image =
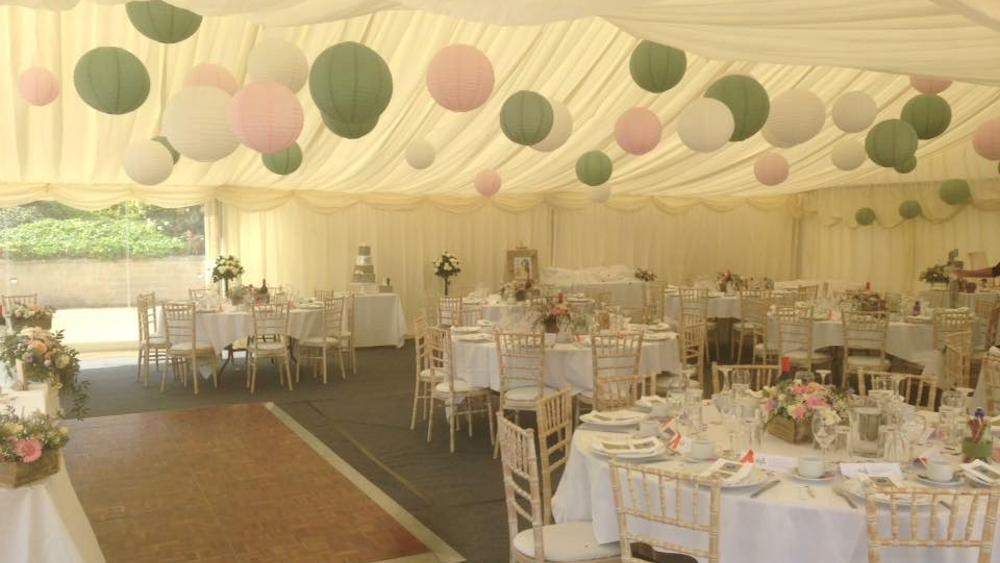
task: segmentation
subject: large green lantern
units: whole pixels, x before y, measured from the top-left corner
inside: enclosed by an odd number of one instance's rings
[[[917,160],[915,154],[905,161],[893,167],[896,171],[902,174],[906,174],[911,172],[916,169],[917,164]]]
[[[870,208],[866,207],[865,208],[861,208],[856,212],[855,217],[856,222],[860,225],[865,226],[871,225],[876,219],[876,215],[874,210]]]
[[[343,42],[326,49],[316,59],[310,71],[309,86],[311,96],[321,111],[337,122],[344,124],[370,124],[376,121],[390,101],[393,89],[393,80],[387,64],[375,51],[357,42]]]
[[[126,10],[129,19],[137,30],[145,36],[158,42],[170,44],[179,42],[192,36],[199,28],[203,17],[188,10],[173,6],[161,0],[149,0],[147,1],[131,1],[126,4]]]
[[[950,124],[952,114],[950,106],[942,97],[934,94],[920,94],[910,99],[904,106],[901,113],[901,119],[911,124],[914,128],[919,139],[930,139],[936,137],[944,132]]]
[[[552,106],[544,96],[532,91],[518,91],[509,97],[502,106],[500,116],[500,124],[504,133],[511,141],[523,145],[533,145],[544,140],[552,128],[554,116]]]
[[[971,197],[971,189],[969,183],[963,179],[949,179],[941,184],[939,191],[940,198],[946,203],[950,205],[958,205],[967,202]]]
[[[611,159],[604,153],[600,151],[591,151],[582,155],[578,160],[576,164],[576,173],[579,180],[585,184],[592,186],[598,186],[603,184],[608,181],[612,173],[613,167]]]
[[[921,215],[922,211],[920,203],[915,200],[906,200],[899,205],[898,212],[901,217],[908,220],[913,219]]]
[[[77,63],[74,72],[74,85],[79,95],[88,105],[101,112],[117,115],[128,113],[140,107],[148,96],[150,89],[150,77],[144,65],[139,59],[129,52],[117,47],[98,47],[84,54]]]
[[[345,123],[338,121],[321,111],[321,116],[324,123],[328,129],[339,136],[349,139],[356,139],[364,136],[371,132],[377,126],[379,118],[378,116],[374,119],[368,122],[358,123]]]
[[[705,97],[717,99],[727,105],[732,112],[735,122],[735,127],[730,141],[741,141],[751,137],[759,131],[765,123],[769,114],[770,104],[767,92],[756,80],[748,76],[738,75],[731,75],[718,79],[706,92]]]
[[[903,163],[915,154],[918,143],[918,137],[912,125],[905,121],[898,119],[891,119],[880,122],[870,129],[866,138],[866,151],[870,159],[877,164],[884,167],[893,167]]]
[[[650,41],[644,39],[632,52],[629,63],[630,74],[637,85],[650,92],[661,93],[677,85],[682,78],[686,70],[686,56],[684,51]]]
[[[170,153],[175,165],[179,160],[180,154],[170,143],[168,139],[164,136],[158,136],[151,139],[163,145]]]
[[[293,143],[290,147],[280,152],[261,155],[263,163],[267,169],[276,174],[283,175],[287,175],[293,173],[300,167],[303,157],[301,148],[297,143]]]

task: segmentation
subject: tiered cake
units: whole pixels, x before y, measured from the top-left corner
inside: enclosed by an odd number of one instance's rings
[[[376,283],[376,277],[374,267],[371,256],[371,247],[363,242],[359,247],[353,273],[353,282],[358,283],[371,284]]]

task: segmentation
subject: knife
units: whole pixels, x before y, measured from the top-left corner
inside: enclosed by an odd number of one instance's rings
[[[769,482],[761,486],[760,488],[750,495],[750,498],[756,498],[768,490],[778,485],[781,481],[776,479]]]

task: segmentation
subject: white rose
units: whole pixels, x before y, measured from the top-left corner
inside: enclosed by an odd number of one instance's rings
[[[56,360],[56,366],[60,369],[66,368],[70,364],[70,360],[69,356],[64,355],[60,355]]]

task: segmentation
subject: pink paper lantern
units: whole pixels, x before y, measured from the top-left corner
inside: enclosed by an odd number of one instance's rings
[[[642,155],[654,149],[661,140],[662,126],[656,114],[646,108],[634,107],[625,111],[618,119],[615,126],[615,137],[620,147],[627,152],[636,155]]]
[[[1000,118],[995,118],[982,123],[975,131],[972,138],[974,150],[981,156],[989,160],[1000,160]]]
[[[184,85],[185,87],[198,86],[203,86],[216,87],[232,96],[238,90],[238,84],[236,80],[230,72],[222,66],[210,63],[202,63],[191,68],[186,75]]]
[[[499,191],[501,186],[501,177],[495,170],[487,169],[478,173],[475,178],[475,188],[480,194],[486,197],[491,197]]]
[[[430,94],[438,104],[447,109],[457,112],[467,112],[479,107],[491,96],[495,79],[493,66],[485,54],[474,47],[464,44],[456,44],[443,47],[432,59],[427,70],[426,82]]]
[[[303,110],[296,95],[285,86],[275,82],[251,82],[238,91],[233,98],[230,113],[230,120],[235,136],[245,145],[264,154],[270,154],[283,151],[295,143],[303,127]]]
[[[944,91],[951,85],[951,81],[949,80],[923,76],[911,76],[910,79],[911,86],[918,91],[925,94],[937,94]]]
[[[53,102],[60,92],[60,86],[58,80],[52,72],[47,69],[38,67],[33,67],[24,71],[20,76],[18,82],[18,90],[28,103],[37,106],[43,106]]]
[[[789,166],[787,160],[779,154],[775,153],[770,153],[759,157],[755,162],[754,171],[756,177],[758,181],[765,185],[772,186],[779,184],[786,180],[789,172]]]

